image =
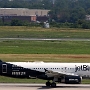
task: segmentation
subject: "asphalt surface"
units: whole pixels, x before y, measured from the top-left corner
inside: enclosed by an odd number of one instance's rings
[[[24,84],[16,83],[0,83],[0,90],[90,90],[90,84],[76,84],[78,85],[70,84],[57,84],[57,87],[56,88],[46,87],[45,84],[26,84],[22,83]]]
[[[27,40],[40,41],[90,41],[90,37],[89,39],[85,39],[75,38],[0,38],[0,40]]]

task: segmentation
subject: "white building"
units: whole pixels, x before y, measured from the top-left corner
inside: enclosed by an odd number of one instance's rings
[[[48,16],[48,13],[50,10],[37,9],[33,9],[21,8],[0,8],[0,16],[29,16],[33,15],[40,16]]]

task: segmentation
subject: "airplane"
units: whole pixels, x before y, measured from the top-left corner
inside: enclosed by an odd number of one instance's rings
[[[47,80],[46,85],[46,86],[50,87],[48,86],[52,87],[56,87],[56,82],[60,83],[73,84],[79,84],[81,83],[83,78],[88,78],[89,80],[90,76],[90,63],[63,63],[47,62],[49,63],[45,62],[5,62],[0,60],[0,75],[9,77],[18,78],[26,78],[30,79],[32,77],[38,78],[40,79]]]

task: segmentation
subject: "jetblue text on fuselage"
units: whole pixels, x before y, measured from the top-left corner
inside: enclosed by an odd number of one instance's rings
[[[90,71],[90,66],[88,65],[81,65],[79,66],[75,65],[75,72],[80,71]]]

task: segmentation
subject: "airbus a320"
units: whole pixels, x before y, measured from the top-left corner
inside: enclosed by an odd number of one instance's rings
[[[41,79],[46,80],[47,80],[46,85],[46,86],[50,87],[48,86],[52,87],[56,87],[56,82],[60,83],[73,84],[80,84],[82,80],[82,78],[90,78],[90,63],[57,63],[51,62],[47,63],[43,62],[6,62],[0,61],[0,75],[9,77],[18,78],[26,78],[30,79],[32,77]]]

